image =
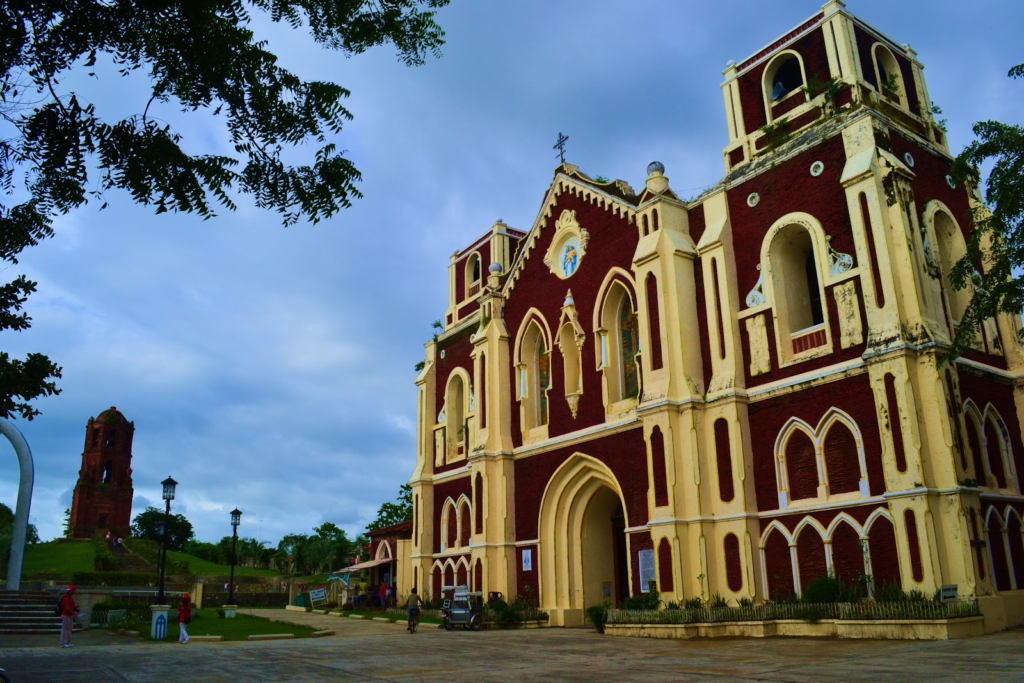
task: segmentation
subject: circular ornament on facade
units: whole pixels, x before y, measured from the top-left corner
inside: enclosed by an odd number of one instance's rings
[[[747,200],[746,200],[749,207],[754,207],[760,202],[760,198],[758,193],[755,192],[748,195]]]
[[[913,168],[915,164],[915,161],[913,157],[909,152],[904,152],[904,159],[907,165],[911,168]]]
[[[810,174],[814,177],[819,177],[823,172],[825,167],[823,161],[816,161],[811,164],[810,170]]]
[[[956,184],[952,176],[947,174],[945,178],[947,184],[951,189],[955,189],[956,188]]]
[[[579,237],[575,235],[571,235],[560,245],[558,253],[558,262],[557,266],[563,278],[567,278],[573,275],[577,271],[579,264],[582,251]]]
[[[445,350],[441,350],[440,353],[440,358],[443,359],[446,357],[446,352]]]

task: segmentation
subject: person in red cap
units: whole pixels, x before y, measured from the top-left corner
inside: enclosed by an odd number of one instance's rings
[[[79,610],[74,601],[73,596],[76,590],[76,585],[69,585],[59,603],[61,619],[60,647],[64,648],[68,648],[72,647],[71,638],[73,627],[73,620]]]
[[[192,607],[190,597],[187,593],[182,595],[178,610],[180,634],[178,643],[186,644],[190,641],[186,629],[186,625],[190,623]]]

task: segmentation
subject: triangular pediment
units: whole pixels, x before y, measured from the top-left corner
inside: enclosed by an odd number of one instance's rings
[[[637,197],[625,181],[618,180],[605,183],[592,179],[573,165],[565,163],[556,168],[554,178],[545,196],[537,216],[521,245],[504,287],[506,293],[512,290],[527,262],[534,256],[540,260],[546,255],[542,253],[535,255],[536,247],[542,233],[555,213],[559,195],[568,194],[578,197],[583,201],[598,206],[618,218],[626,220],[630,225],[635,224],[636,216]]]

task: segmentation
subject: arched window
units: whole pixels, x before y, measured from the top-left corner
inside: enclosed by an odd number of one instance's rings
[[[638,319],[632,287],[628,289],[623,279],[617,275],[609,280],[598,299],[601,303],[595,314],[596,331],[598,339],[599,366],[602,372],[606,403],[610,412],[628,409],[629,405],[611,407],[616,403],[635,399],[639,396],[640,376],[638,364],[640,351]]]
[[[630,301],[624,297],[619,308],[617,333],[619,340],[620,366],[620,389],[622,398],[637,398],[639,391],[639,377],[636,358],[639,348],[638,321]]]
[[[731,502],[734,497],[734,489],[731,446],[728,421],[724,418],[717,418],[714,423],[714,432],[720,499],[724,502]]]
[[[666,538],[662,538],[658,545],[658,571],[659,579],[658,583],[660,592],[669,593],[674,591],[674,582],[673,569],[672,550],[670,541]]]
[[[1002,489],[1007,488],[1006,456],[1006,450],[1001,431],[991,413],[986,416],[984,433],[986,453],[989,466],[996,483],[997,488]]]
[[[836,420],[829,428],[825,438],[823,446],[825,466],[830,495],[859,491],[861,476],[858,448],[856,440],[850,429],[843,422]]]
[[[91,447],[94,447],[98,446],[99,440],[99,429],[94,427],[92,431],[91,442]]]
[[[767,66],[764,72],[762,85],[766,104],[767,120],[770,122],[803,104],[807,101],[807,96],[804,91],[805,79],[801,60],[797,54],[791,51],[786,51],[775,57]]]
[[[971,299],[971,292],[966,288],[956,291],[949,278],[949,274],[953,267],[966,253],[966,245],[961,232],[949,214],[942,210],[937,210],[934,215],[933,223],[939,263],[935,264],[939,270],[946,311],[951,319],[951,333],[955,333]]]
[[[449,381],[446,396],[445,407],[447,431],[447,453],[446,462],[452,462],[465,458],[467,451],[468,435],[469,427],[466,415],[466,397],[468,393],[462,375],[454,372]]]
[[[768,253],[772,284],[774,309],[783,360],[787,360],[825,346],[828,342],[823,305],[823,295],[820,276],[820,256],[816,251],[811,234],[807,227],[793,223],[785,226],[776,232],[772,239]]]
[[[801,594],[814,580],[828,575],[828,566],[824,540],[817,529],[811,524],[807,524],[800,530],[796,545],[797,553],[798,575],[800,580]]]
[[[795,594],[794,578],[791,547],[788,540],[781,530],[777,527],[770,531],[763,547],[764,567],[769,598],[775,601],[781,602],[791,599]]]
[[[524,433],[548,425],[549,410],[547,393],[551,386],[551,359],[546,335],[537,318],[533,318],[527,323],[525,331],[520,337],[518,349],[519,359],[517,366],[518,376],[518,397],[521,402],[522,429]]]
[[[108,433],[105,442],[105,447],[110,448],[114,447],[116,442],[117,430],[112,428]]]
[[[471,510],[469,504],[464,501],[459,508],[458,521],[459,535],[458,546],[464,548],[469,546],[470,538]]]
[[[468,298],[474,296],[480,291],[481,283],[481,258],[478,253],[474,253],[466,260],[465,273],[465,297]]]
[[[802,430],[798,429],[793,431],[786,443],[785,449],[786,469],[786,475],[790,500],[795,501],[816,498],[818,494],[817,488],[819,481],[816,459],[815,445],[811,437]]]
[[[104,467],[103,474],[103,483],[108,484],[112,483],[113,479],[113,464],[112,460],[107,460]]]
[[[536,408],[536,425],[544,425],[548,424],[548,398],[547,391],[550,387],[550,355],[545,346],[543,336],[538,336],[534,360],[535,367],[534,378],[535,384],[533,388],[537,397]]]
[[[657,279],[653,273],[649,273],[645,281],[648,317],[648,324],[650,336],[650,360],[652,369],[657,370],[663,368],[663,361],[658,294]]]
[[[727,533],[724,539],[723,545],[727,585],[729,589],[734,592],[740,591],[743,586],[743,575],[739,543],[737,535],[731,533]]]
[[[483,533],[483,496],[484,496],[482,475],[478,472],[475,479],[474,494],[475,524],[475,533]]]
[[[895,57],[889,49],[880,43],[876,43],[872,50],[880,92],[884,98],[893,103],[903,107],[907,107],[907,96],[901,71]]]

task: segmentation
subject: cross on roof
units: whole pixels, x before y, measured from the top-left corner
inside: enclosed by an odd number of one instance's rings
[[[564,135],[559,131],[558,139],[556,143],[552,148],[558,150],[561,163],[565,164],[565,157],[564,159],[565,149],[565,143],[568,141],[569,137]]]

